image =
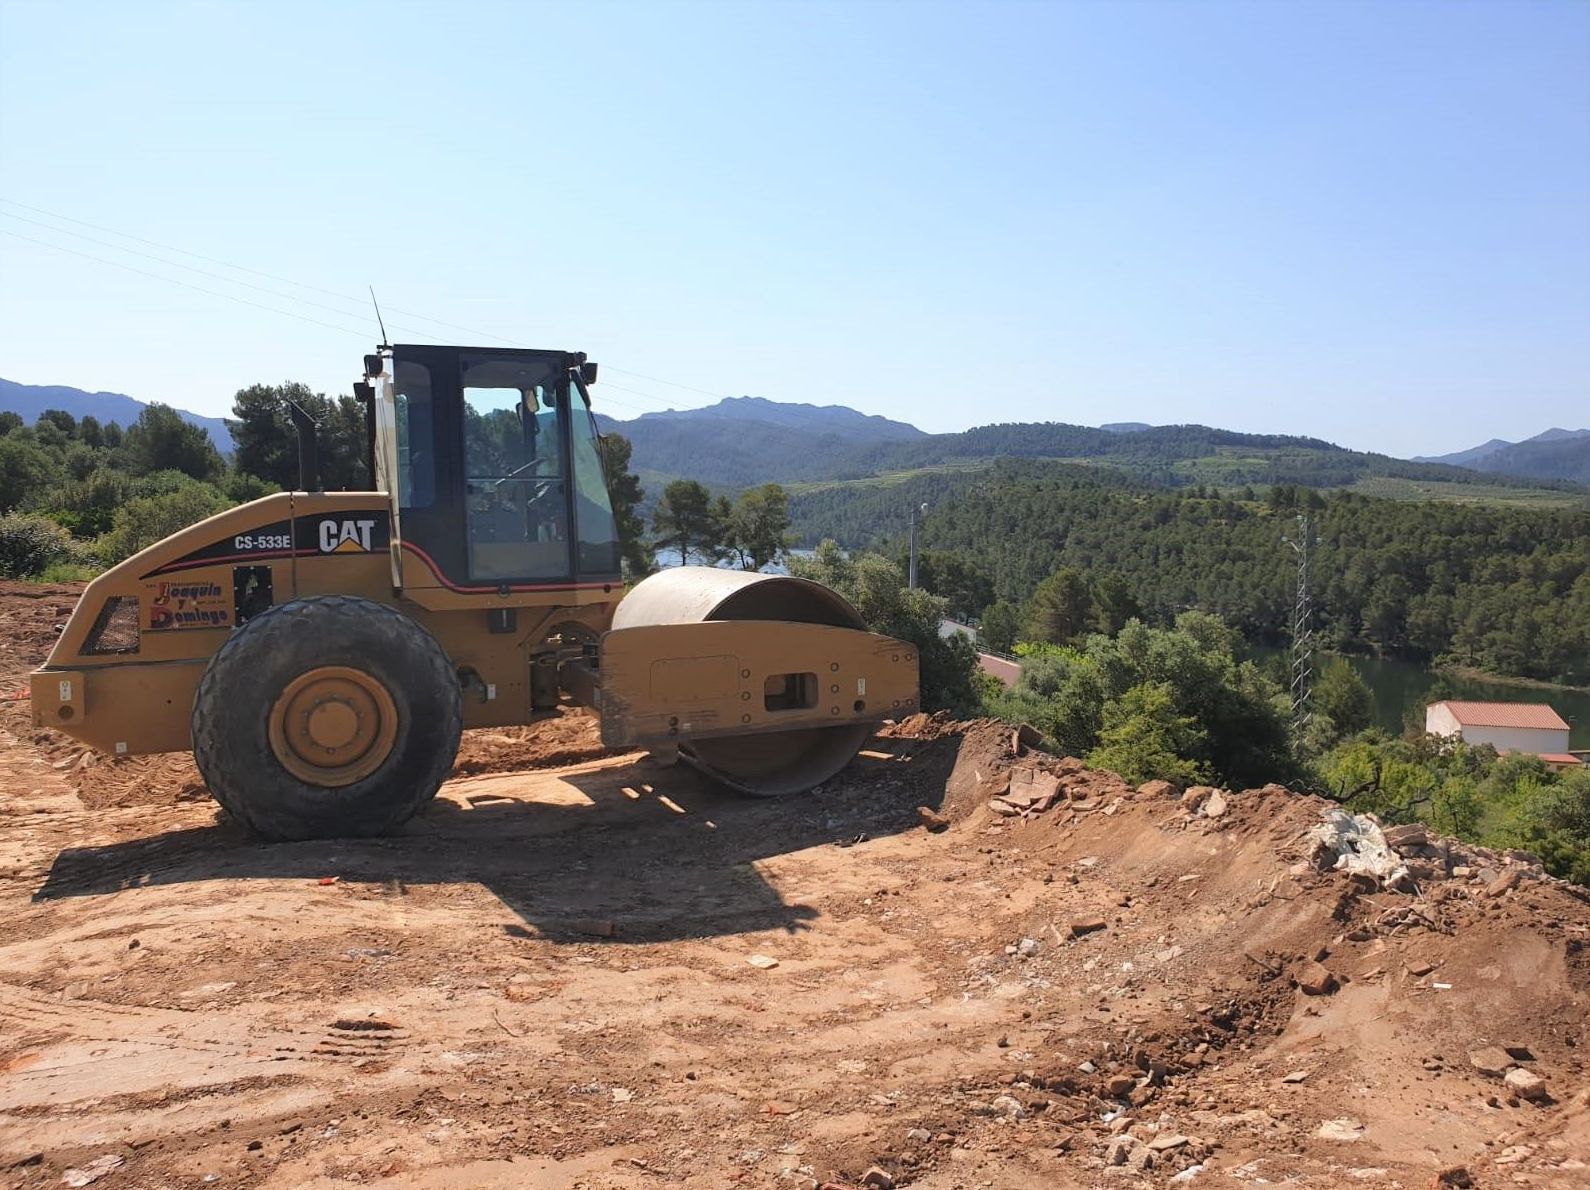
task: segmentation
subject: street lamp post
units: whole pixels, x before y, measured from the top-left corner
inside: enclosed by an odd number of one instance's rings
[[[918,584],[917,543],[917,533],[919,512],[924,514],[928,507],[925,502],[917,506],[913,506],[910,511],[909,524],[909,552],[908,589],[915,590]]]

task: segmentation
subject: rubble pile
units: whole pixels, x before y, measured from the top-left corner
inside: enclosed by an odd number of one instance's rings
[[[957,1083],[941,1102],[968,1123],[957,1127],[944,1112],[918,1118],[897,1161],[879,1168],[902,1185],[964,1150],[968,1127],[982,1133],[979,1146],[1030,1145],[1055,1154],[1066,1174],[1088,1183],[1179,1185],[1219,1171],[1258,1182],[1264,1161],[1235,1159],[1269,1149],[1272,1179],[1311,1146],[1364,1145],[1371,1126],[1340,1111],[1362,1080],[1383,1081],[1399,1058],[1352,1051],[1394,1003],[1416,1039],[1416,1079],[1432,1084],[1434,1112],[1457,1097],[1498,1118],[1496,1152],[1470,1161],[1475,1170],[1532,1169],[1543,1178],[1590,1176],[1590,1151],[1573,1139],[1588,1129],[1582,1006],[1545,1018],[1506,989],[1511,977],[1491,952],[1498,929],[1536,929],[1580,975],[1568,1004],[1590,1001],[1590,933],[1565,904],[1584,895],[1545,874],[1538,856],[1442,839],[1422,825],[1390,825],[1276,784],[1242,791],[1150,781],[1136,786],[1074,758],[1045,755],[1031,731],[984,722],[959,725],[961,757],[949,787],[970,783],[975,796],[917,810],[926,831],[975,831],[993,863],[1048,862],[1044,883],[1065,885],[1065,907],[1036,904],[999,956],[976,961],[980,979],[1016,980],[1031,990],[1066,987],[1096,1001],[1096,1019],[1043,1021],[1038,1037],[997,1041],[1016,1069],[999,1081]],[[1300,1036],[1321,1054],[1287,1059],[1296,1065],[1240,1075],[1258,1055]],[[1469,1166],[1432,1168],[1443,1187],[1470,1184]],[[1458,1029],[1441,1005],[1451,995],[1470,1023]],[[1326,1101],[1311,1114],[1285,1105],[1308,1095]],[[1510,1006],[1495,1014],[1477,1007],[1476,995]],[[1523,1035],[1554,1038],[1550,1056]],[[1535,890],[1561,899],[1536,903]]]

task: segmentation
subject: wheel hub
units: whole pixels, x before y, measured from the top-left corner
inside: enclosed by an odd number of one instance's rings
[[[275,756],[290,773],[306,783],[324,787],[340,787],[355,783],[374,772],[388,758],[397,734],[397,715],[394,700],[378,679],[363,671],[349,667],[336,666],[315,668],[300,675],[285,687],[271,708],[269,738]]]

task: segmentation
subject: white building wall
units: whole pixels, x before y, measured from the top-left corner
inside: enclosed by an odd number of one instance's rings
[[[1564,730],[1469,725],[1462,728],[1463,739],[1470,744],[1490,744],[1500,752],[1515,751],[1534,754],[1568,752],[1569,732]]]
[[[1431,704],[1427,706],[1425,729],[1427,733],[1443,736],[1459,735],[1470,745],[1489,744],[1500,752],[1515,751],[1533,754],[1552,753],[1567,753],[1569,745],[1569,731],[1565,729],[1541,729],[1461,724],[1445,704]]]

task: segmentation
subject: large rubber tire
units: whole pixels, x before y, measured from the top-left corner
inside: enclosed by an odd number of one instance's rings
[[[349,595],[301,598],[266,610],[235,632],[210,661],[196,691],[192,719],[195,761],[213,796],[235,819],[269,841],[383,835],[401,825],[433,798],[455,762],[462,729],[462,695],[458,677],[443,648],[419,624],[389,606]],[[290,772],[273,749],[269,724],[278,699],[299,676],[324,667],[348,667],[379,683],[396,709],[396,730],[384,760],[366,776],[338,787],[311,784]]]

